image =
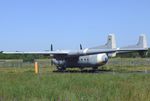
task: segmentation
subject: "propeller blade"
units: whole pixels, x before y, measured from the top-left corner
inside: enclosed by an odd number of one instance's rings
[[[53,51],[53,45],[51,43],[51,51]]]
[[[81,43],[80,46],[80,50],[82,50],[83,49]]]

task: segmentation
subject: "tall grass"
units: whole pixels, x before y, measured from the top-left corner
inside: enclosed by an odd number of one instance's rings
[[[135,74],[123,73],[117,73],[114,75],[111,73],[102,74],[104,73],[97,74],[79,73],[59,73],[47,72],[37,75],[35,75],[33,69],[28,68],[21,71],[21,69],[17,68],[13,71],[10,69],[6,70],[1,68],[0,75],[0,101],[150,101],[150,74],[139,74],[133,73]],[[5,72],[2,71],[4,70]]]

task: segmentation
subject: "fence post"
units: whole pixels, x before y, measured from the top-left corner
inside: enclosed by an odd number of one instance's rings
[[[35,68],[35,74],[38,74],[39,72],[38,62],[35,62],[34,66]]]

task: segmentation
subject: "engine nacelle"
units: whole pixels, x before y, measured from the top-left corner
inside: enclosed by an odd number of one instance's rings
[[[97,57],[97,63],[95,64],[102,65],[103,65],[107,63],[108,61],[108,56],[105,54],[98,54]]]

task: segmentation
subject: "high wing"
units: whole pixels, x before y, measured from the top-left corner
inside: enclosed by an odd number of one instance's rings
[[[66,51],[48,51],[34,52],[27,52],[18,51],[14,52],[1,52],[4,54],[31,54],[44,55],[51,55],[49,54],[58,55],[67,55],[69,53]]]
[[[28,55],[32,54],[39,55],[43,55],[52,57],[57,58],[62,58],[67,56],[68,55],[68,51],[48,51],[34,52],[23,52],[17,51],[15,52],[1,52],[4,54],[12,54],[23,55],[27,54]]]
[[[45,51],[41,52],[1,52],[4,54],[31,54],[46,55],[50,55],[55,57],[56,56],[60,56],[58,55],[63,56],[79,56],[90,55],[102,53],[112,53],[117,51],[114,49],[104,49],[106,50],[102,49],[83,49],[85,50],[73,51],[64,51],[66,50],[62,51],[61,50],[59,51],[49,51],[43,52]]]

